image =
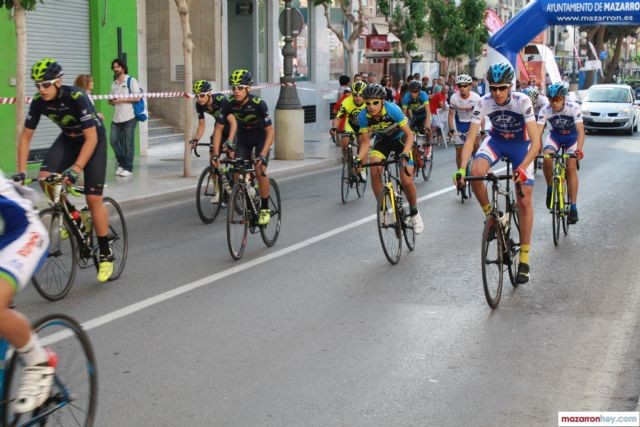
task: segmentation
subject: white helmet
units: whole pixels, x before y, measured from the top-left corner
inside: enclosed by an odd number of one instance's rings
[[[456,83],[457,85],[464,84],[472,84],[472,78],[468,75],[464,74],[460,74],[456,79]]]

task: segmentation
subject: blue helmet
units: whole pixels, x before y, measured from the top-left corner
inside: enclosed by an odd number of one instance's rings
[[[547,91],[547,95],[551,98],[553,98],[559,96],[565,96],[568,94],[568,90],[566,86],[565,86],[563,82],[558,82],[548,86]]]
[[[537,89],[530,87],[526,87],[528,88],[524,88],[521,92],[526,95],[530,98],[533,105],[535,105],[539,95],[539,93]]]
[[[491,65],[486,73],[486,77],[489,84],[511,84],[515,74],[512,66],[508,63],[497,63]]]

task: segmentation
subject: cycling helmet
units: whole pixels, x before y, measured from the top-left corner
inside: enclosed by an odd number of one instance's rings
[[[208,81],[204,80],[197,80],[193,85],[193,93],[198,94],[203,93],[207,93],[212,91],[212,87],[210,83]]]
[[[489,84],[511,84],[514,77],[514,70],[510,63],[497,63],[491,65],[486,73],[486,77]]]
[[[528,88],[524,88],[521,92],[526,95],[530,98],[533,105],[535,105],[537,101],[539,94],[538,90],[532,87],[526,87]]]
[[[373,84],[366,87],[363,92],[363,97],[366,99],[386,99],[386,91],[384,87],[378,84]]]
[[[413,92],[418,91],[422,89],[422,86],[420,82],[415,80],[411,80],[413,81],[409,82],[408,87],[409,91]]]
[[[368,86],[366,82],[362,81],[358,81],[354,83],[353,83],[351,87],[353,96],[354,95],[362,95],[367,86]]]
[[[553,98],[559,96],[565,96],[568,94],[568,90],[561,81],[548,86],[547,90],[547,94],[549,98]]]
[[[31,78],[35,81],[44,81],[53,80],[58,78],[62,76],[64,72],[61,66],[55,59],[51,58],[46,58],[40,60],[33,65],[31,72]]]
[[[244,85],[249,86],[253,84],[252,74],[247,70],[241,69],[233,71],[229,79],[229,83],[231,86]]]
[[[472,79],[469,75],[465,74],[460,74],[456,79],[456,84],[459,85],[463,84],[467,84],[471,85],[472,83]]]

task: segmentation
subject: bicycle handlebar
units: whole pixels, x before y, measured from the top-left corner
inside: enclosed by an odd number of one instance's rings
[[[505,174],[503,175],[496,175],[490,172],[483,176],[472,176],[464,177],[465,181],[490,181],[496,183],[501,180],[508,180],[513,178],[513,176]],[[519,182],[515,183],[517,193],[519,197],[523,198],[524,194],[522,190],[522,184]]]
[[[53,185],[61,183],[63,177],[62,174],[57,173],[53,173],[48,176],[43,178],[26,178],[24,182],[24,186],[30,184],[33,182],[43,182],[49,185]],[[75,197],[80,197],[84,192],[84,188],[80,186],[74,185],[66,185],[67,191],[70,194]]]
[[[398,157],[394,157],[393,159],[383,160],[379,162],[375,163],[369,162],[371,163],[361,163],[360,166],[363,167],[368,167],[387,166],[392,164],[401,163],[402,161],[403,160]],[[407,167],[405,164],[402,169],[407,176],[412,177],[411,173],[408,172]]]
[[[194,144],[191,144],[192,151],[193,151],[196,157],[201,157],[198,153],[197,151],[197,147],[200,146],[206,146],[211,147],[211,144],[209,143],[198,143]]]
[[[230,159],[228,158],[226,159],[219,160],[220,163],[235,165],[239,170],[239,172],[244,173],[251,172],[255,172],[255,166],[256,160],[248,159]],[[261,174],[264,178],[267,176],[265,172],[261,170]]]

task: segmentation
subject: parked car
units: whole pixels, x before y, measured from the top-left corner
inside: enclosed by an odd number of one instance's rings
[[[631,135],[638,130],[640,122],[640,101],[636,99],[635,93],[629,85],[611,84],[598,84],[590,87],[583,98],[581,108],[585,130],[589,131],[608,130],[619,130],[624,131],[627,135]]]

